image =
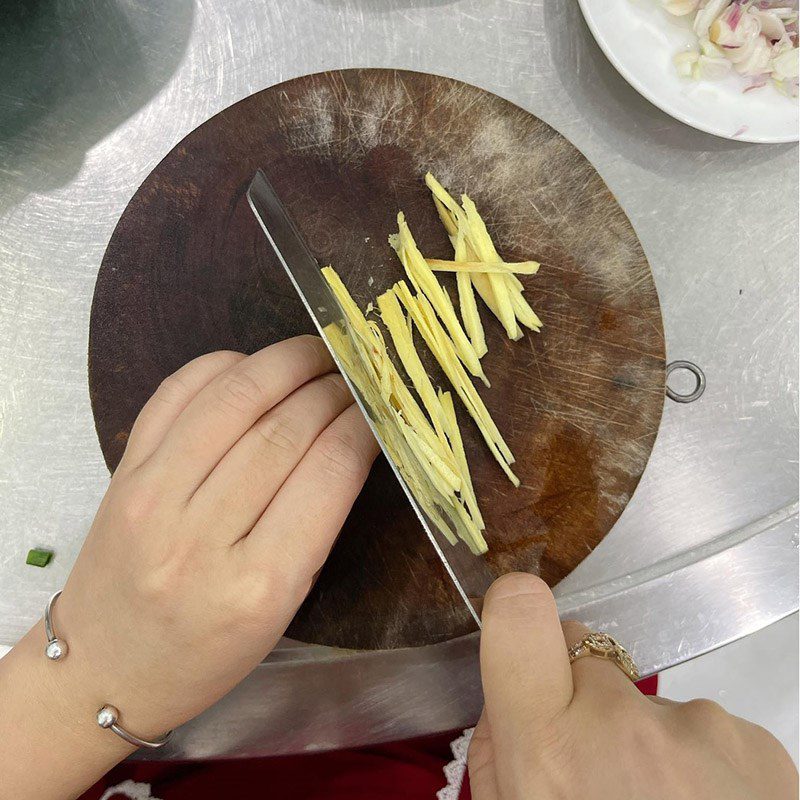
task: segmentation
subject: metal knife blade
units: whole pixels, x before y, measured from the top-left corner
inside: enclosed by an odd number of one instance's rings
[[[247,190],[247,199],[267,238],[295,288],[347,383],[433,547],[475,621],[480,626],[479,609],[486,591],[493,580],[493,576],[483,558],[472,554],[462,541],[452,546],[424,511],[390,455],[389,451],[379,432],[375,414],[348,374],[325,332],[325,327],[335,324],[349,331],[349,324],[323,276],[319,265],[263,172],[259,169]]]

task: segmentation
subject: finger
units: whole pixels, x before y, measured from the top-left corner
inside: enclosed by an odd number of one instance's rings
[[[496,755],[516,752],[516,742],[522,737],[534,737],[568,706],[572,696],[572,677],[567,656],[567,651],[554,599],[548,587],[540,578],[524,573],[510,573],[496,580],[486,595],[483,607],[480,658],[486,708],[491,726]]]
[[[336,370],[326,346],[318,337],[301,336],[274,344],[244,359],[213,380],[198,393],[182,412],[167,432],[161,445],[151,461],[174,481],[173,488],[190,496],[237,441],[260,417],[309,380]]]
[[[191,361],[163,380],[155,392],[141,410],[132,428],[123,457],[116,471],[132,470],[139,466],[152,454],[163,439],[167,431],[193,398],[213,380],[247,357],[243,354],[230,351],[218,351],[203,355]]]
[[[359,408],[354,403],[338,416],[320,435],[278,492],[249,535],[240,542],[247,560],[263,570],[266,563],[278,573],[288,576],[301,596],[305,595],[315,574],[322,566],[368,474],[379,448]]]
[[[643,697],[629,677],[611,660],[589,655],[571,662],[575,699],[586,693],[590,693],[600,700],[614,702],[620,692]],[[588,627],[577,621],[564,621],[563,626],[564,636],[568,649],[579,643],[592,632]]]
[[[666,706],[675,706],[680,704],[676,701],[655,695],[648,695],[647,698],[649,701],[657,705]]]
[[[339,373],[330,373],[313,380],[298,389],[263,416],[231,449],[190,499],[190,508],[206,518],[212,514],[217,519],[224,520],[225,529],[222,535],[227,536],[231,544],[250,531],[287,478],[319,436],[355,399]]]
[[[487,715],[484,709],[471,737],[469,745],[467,762],[471,795],[474,800],[497,800],[500,796],[496,779],[493,746]]]

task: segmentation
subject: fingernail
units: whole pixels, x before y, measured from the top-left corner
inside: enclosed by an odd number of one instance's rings
[[[545,582],[537,576],[526,573],[516,572],[504,575],[495,581],[490,588],[487,597],[494,601],[525,595],[551,595],[550,590]]]

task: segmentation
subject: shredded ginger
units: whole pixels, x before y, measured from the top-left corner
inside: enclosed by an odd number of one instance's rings
[[[325,333],[350,378],[369,407],[372,419],[392,459],[417,501],[437,528],[452,545],[456,543],[456,536],[463,540],[474,554],[485,553],[488,548],[482,533],[484,523],[478,507],[450,394],[435,391],[415,351],[403,313],[393,294],[382,295],[378,302],[382,320],[388,321],[390,334],[400,346],[398,352],[415,388],[424,403],[422,408],[402,379],[390,358],[383,335],[377,323],[367,320],[333,268],[325,267],[322,271],[347,320],[345,328],[335,323],[326,327]]]
[[[517,275],[534,275],[540,267],[537,261],[503,262],[472,199],[463,194],[459,205],[429,172],[425,180],[454,249],[453,260],[425,258],[420,251],[402,212],[397,215],[398,232],[388,238],[407,276],[361,310],[332,266],[321,270],[343,312],[346,323],[329,325],[325,331],[347,374],[370,409],[370,415],[392,459],[421,508],[452,545],[460,537],[474,554],[484,554],[488,548],[483,532],[485,524],[476,495],[451,392],[435,387],[416,348],[415,335],[430,351],[496,461],[515,488],[521,483],[511,468],[515,458],[471,380],[476,377],[491,387],[480,361],[488,350],[474,290],[501,323],[509,339],[522,338],[521,325],[538,332],[542,323],[522,294],[523,286]],[[459,297],[460,320],[446,288],[439,283],[437,272],[455,273]],[[383,324],[411,387],[406,384],[391,359],[381,327],[366,315],[375,312]]]

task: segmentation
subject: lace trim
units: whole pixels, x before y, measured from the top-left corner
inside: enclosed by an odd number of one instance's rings
[[[437,800],[458,800],[466,773],[468,749],[474,728],[470,728],[465,730],[461,736],[452,742],[450,746],[454,759],[445,766],[443,772],[448,784],[436,793]],[[160,800],[151,795],[151,784],[139,783],[131,780],[127,780],[122,783],[105,791],[100,800],[110,800],[118,794],[131,800]]]
[[[151,795],[151,788],[150,784],[141,783],[131,780],[127,780],[122,783],[105,791],[100,800],[110,800],[116,796],[121,795],[132,800],[160,800]]]
[[[454,759],[444,767],[444,774],[447,781],[447,786],[437,792],[437,800],[458,800],[467,768],[467,755],[474,728],[465,729],[463,734],[450,744]]]

